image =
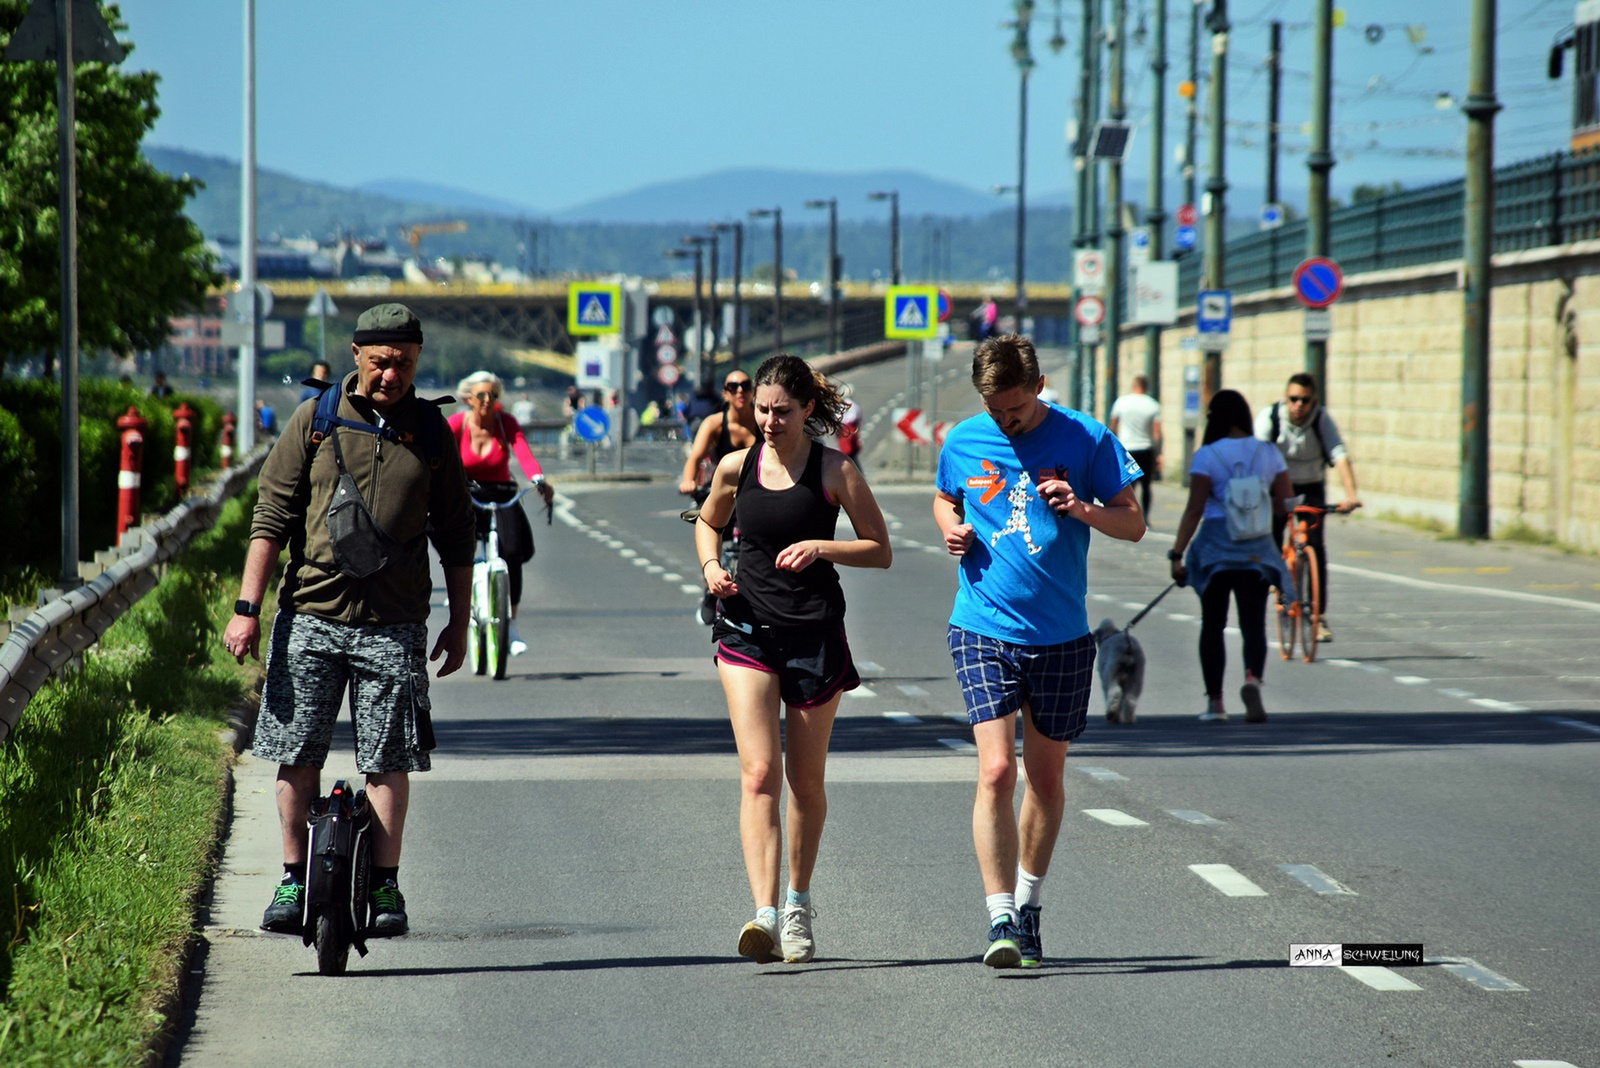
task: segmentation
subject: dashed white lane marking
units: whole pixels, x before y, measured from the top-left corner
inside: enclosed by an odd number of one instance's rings
[[[1267,892],[1248,878],[1227,864],[1189,864],[1189,869],[1226,896],[1235,897],[1267,897]]]
[[[1357,662],[1352,660],[1341,658],[1323,658],[1322,663],[1329,665],[1343,667],[1355,667],[1359,666]]]
[[[1532,1059],[1520,1059],[1513,1062],[1514,1068],[1578,1068],[1569,1062],[1562,1060]]]
[[[1141,603],[1133,602],[1119,602],[1121,608],[1136,611],[1143,609],[1145,605]]]
[[[1472,699],[1475,695],[1473,692],[1455,688],[1441,688],[1438,692],[1446,696],[1464,700]]]
[[[881,674],[884,670],[881,665],[870,661],[856,661],[855,665],[859,674]]]
[[[1194,622],[1199,618],[1190,614],[1182,613],[1168,613],[1169,619],[1178,622]]]
[[[647,561],[644,566],[647,573],[655,575],[663,574],[665,571],[665,567]]]
[[[1423,677],[1409,675],[1395,676],[1395,681],[1404,685],[1412,686],[1428,684],[1431,680]]]
[[[896,687],[901,693],[907,696],[917,697],[928,696],[928,691],[919,686],[910,684],[898,684]]]
[[[1202,812],[1194,810],[1186,810],[1166,809],[1169,814],[1181,820],[1203,826],[1224,826],[1223,821],[1214,818]]]
[[[970,754],[974,754],[978,751],[976,745],[965,740],[948,738],[939,738],[940,743],[959,753]]]
[[[1526,712],[1531,711],[1526,707],[1515,703],[1489,698],[1472,698],[1471,703],[1493,710],[1507,712]]]
[[[1357,892],[1322,872],[1313,865],[1305,864],[1279,864],[1279,869],[1302,883],[1318,894],[1327,895],[1336,895],[1357,896]]]
[[[877,692],[865,685],[861,685],[847,692],[850,696],[858,698],[873,698],[877,696]]]
[[[886,718],[898,723],[910,725],[919,725],[922,721],[914,715],[903,711],[885,711],[881,714]]]
[[[1110,825],[1128,827],[1150,825],[1145,821],[1117,809],[1084,809],[1083,812],[1095,819]]]
[[[1405,991],[1422,989],[1419,985],[1390,969],[1380,966],[1360,966],[1350,965],[1335,969],[1374,989],[1382,991]]]
[[[1126,777],[1109,769],[1101,767],[1094,767],[1084,766],[1077,769],[1083,773],[1099,781],[1126,781]]]
[[[664,581],[671,582],[682,582],[683,577],[681,574],[674,572],[666,572],[661,575]]]
[[[1486,991],[1505,992],[1525,992],[1529,989],[1483,966],[1471,958],[1448,956],[1428,956],[1424,958],[1427,963],[1440,965],[1452,974]]]
[[[700,595],[705,592],[702,587],[688,584],[682,584],[679,589],[685,594]]]
[[[1600,733],[1600,726],[1581,721],[1560,717],[1545,716],[1541,718],[1546,722],[1562,726],[1579,729],[1595,733]]]
[[[629,560],[635,567],[646,568],[652,566],[650,561],[646,558],[638,556],[634,556]]]

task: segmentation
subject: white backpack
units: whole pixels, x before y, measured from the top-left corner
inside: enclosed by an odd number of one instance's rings
[[[1270,535],[1272,527],[1271,501],[1268,489],[1259,476],[1247,470],[1243,463],[1235,463],[1224,493],[1224,501],[1228,534],[1233,541],[1246,541]]]

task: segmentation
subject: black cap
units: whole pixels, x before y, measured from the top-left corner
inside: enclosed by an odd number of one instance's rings
[[[357,346],[406,343],[423,344],[423,336],[420,320],[405,305],[398,303],[386,303],[367,309],[358,318],[353,340]]]

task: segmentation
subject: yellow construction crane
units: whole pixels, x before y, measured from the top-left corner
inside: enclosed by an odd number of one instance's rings
[[[466,221],[451,221],[403,225],[399,227],[400,234],[409,243],[413,257],[418,256],[421,238],[429,234],[452,233],[465,232],[468,228]]]

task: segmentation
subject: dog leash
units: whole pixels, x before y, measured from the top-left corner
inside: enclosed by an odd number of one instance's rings
[[[1136,624],[1158,604],[1161,599],[1178,584],[1174,581],[1162,591],[1123,628],[1125,632],[1130,630]]]

